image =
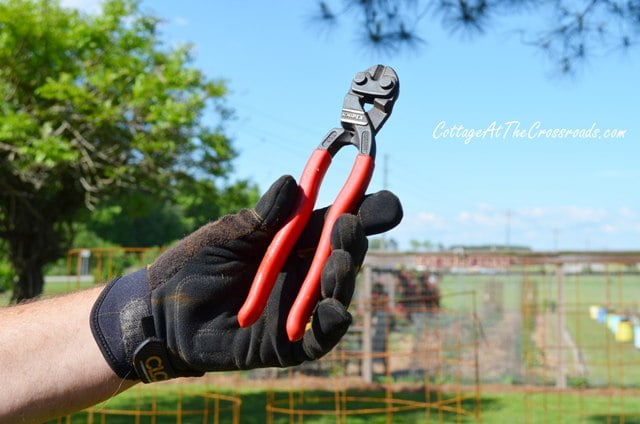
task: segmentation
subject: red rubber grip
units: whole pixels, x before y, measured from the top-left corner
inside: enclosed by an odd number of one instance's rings
[[[286,224],[276,233],[263,258],[256,274],[248,295],[238,314],[238,322],[241,327],[246,327],[251,325],[258,319],[265,307],[278,275],[297,240],[307,224],[314,207],[320,186],[332,159],[328,151],[323,149],[316,149],[309,159],[303,171],[298,187],[299,191],[293,211]]]
[[[331,235],[336,220],[344,213],[353,212],[361,201],[368,186],[373,173],[375,163],[370,155],[358,154],[349,176],[329,211],[325,220],[318,246],[310,268],[292,307],[287,319],[286,328],[289,340],[294,341],[301,339],[304,334],[305,328],[320,297],[321,292],[320,283],[322,270],[331,252]]]

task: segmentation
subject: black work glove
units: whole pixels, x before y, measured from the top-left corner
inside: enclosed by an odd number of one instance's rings
[[[148,382],[183,376],[197,376],[209,371],[248,369],[260,367],[285,367],[320,358],[331,350],[346,332],[352,320],[347,310],[354,290],[355,277],[367,250],[367,235],[380,233],[396,226],[402,218],[402,210],[398,198],[387,190],[365,197],[356,215],[344,214],[336,222],[331,240],[332,252],[323,270],[321,281],[321,298],[314,312],[311,325],[300,341],[289,342],[285,328],[286,318],[307,272],[321,232],[326,209],[316,210],[281,271],[264,311],[256,323],[246,328],[239,328],[237,313],[244,302],[262,257],[275,234],[283,225],[290,214],[298,192],[296,181],[288,175],[276,181],[253,209],[241,211],[204,226],[161,255],[149,268],[112,281],[102,292],[91,313],[91,326],[95,338],[109,364],[120,377]]]

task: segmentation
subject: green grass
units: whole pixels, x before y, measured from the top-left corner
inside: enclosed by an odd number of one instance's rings
[[[616,386],[640,386],[640,351],[634,347],[632,342],[623,343],[615,341],[614,335],[605,324],[598,323],[590,318],[587,311],[576,312],[568,317],[566,324],[576,343],[582,351],[588,371],[587,381],[590,386],[606,386],[610,384]]]
[[[64,294],[78,290],[86,289],[94,286],[93,283],[82,282],[78,284],[75,279],[71,279],[68,283],[64,282],[48,283],[44,284],[43,297],[49,297]],[[7,306],[9,303],[11,296],[11,291],[6,291],[0,294],[0,307]]]
[[[505,275],[501,274],[491,275],[483,275],[475,274],[469,275],[461,274],[457,275],[451,274],[445,274],[442,279],[439,285],[441,291],[442,299],[441,304],[443,308],[468,312],[472,310],[473,306],[473,297],[472,292],[475,292],[476,306],[480,312],[486,284],[491,281],[495,281],[503,284],[503,309],[520,309],[520,286],[523,279],[521,275]]]
[[[594,274],[566,275],[564,279],[564,304],[574,305],[579,303],[585,305],[596,304],[602,305],[610,303],[612,307],[638,311],[640,307],[640,275],[619,275],[612,271],[608,277],[602,274]],[[442,294],[442,306],[448,309],[467,311],[472,307],[472,297],[469,292],[476,291],[477,306],[481,306],[485,289],[485,284],[490,281],[496,281],[503,284],[503,309],[508,310],[519,310],[521,306],[521,289],[525,274],[497,274],[493,275],[473,274],[445,274],[439,286]],[[538,304],[541,308],[547,302],[557,302],[557,285],[555,273],[551,272],[545,275],[537,274],[528,274],[527,279],[538,286]]]
[[[612,272],[609,277],[601,274],[595,275],[566,275],[564,283],[564,302],[568,305],[586,305],[587,309],[590,304],[604,305],[609,304],[616,309],[627,309],[637,311],[640,304],[640,275],[619,275]],[[552,299],[557,299],[557,287],[555,278],[551,278],[545,287],[540,287],[540,295]]]
[[[216,422],[210,413],[206,418],[202,412],[205,407],[205,399],[194,392],[206,389],[195,386],[179,386],[167,390],[167,385],[160,388],[144,388],[123,393],[105,403],[94,408],[93,421],[100,422],[101,410],[150,411],[154,402],[158,411],[164,411],[164,416],[158,415],[156,423],[173,423],[177,421],[175,412],[179,409],[190,413],[182,417],[181,423]],[[275,392],[275,397],[277,407],[293,410],[295,422],[299,422],[298,410],[303,409],[319,413],[306,415],[303,422],[315,424],[326,424],[336,422],[335,412],[336,406],[334,392],[322,391],[309,391],[304,393],[304,398],[300,400],[298,392],[291,397],[288,392]],[[239,415],[240,423],[263,424],[267,419],[266,407],[268,396],[267,391],[253,390],[242,390],[238,395],[242,402]],[[352,397],[347,403],[346,412],[372,408],[384,409],[384,391],[350,391],[348,395]],[[393,413],[394,423],[408,423],[424,422],[427,412],[423,407],[409,411]],[[348,414],[348,423],[359,424],[381,424],[387,422],[387,413],[379,412],[365,415]],[[396,394],[395,399],[420,402],[424,400],[424,392],[406,392]],[[106,422],[120,424],[137,422],[133,416],[106,414]],[[232,423],[232,414],[229,403],[220,403],[223,410],[218,417],[220,423]],[[290,414],[281,412],[272,414],[273,424],[284,424],[290,422]],[[71,423],[84,423],[90,420],[87,412],[82,412],[71,416]],[[443,410],[441,414],[444,422],[457,422],[457,414]],[[475,407],[475,399],[465,399],[460,403],[459,407],[471,409]],[[428,410],[429,415],[436,418],[441,415],[437,410]],[[151,418],[142,416],[139,423],[152,423]],[[213,411],[213,401],[208,401],[208,410]],[[232,394],[224,389],[217,393]],[[436,394],[432,393],[432,400],[436,401]],[[469,422],[465,417],[462,422]]]
[[[519,422],[542,423],[622,423],[640,423],[640,404],[631,397],[625,397],[618,394],[614,396],[547,393],[530,394],[518,393],[488,393],[481,397],[482,423],[510,423]],[[100,405],[96,409],[104,408],[112,410],[119,409],[131,411],[149,409],[154,399],[159,411],[174,411],[181,407],[183,411],[203,410],[204,406],[203,398],[194,394],[199,390],[204,392],[206,388],[182,386],[178,388],[142,386],[113,398],[105,405]],[[393,423],[403,424],[429,422],[456,423],[476,422],[475,416],[463,415],[444,411],[419,409],[414,411],[393,414]],[[266,422],[267,392],[258,390],[245,390],[238,394],[242,401],[239,418],[241,423],[260,424]],[[305,393],[304,408],[320,411],[335,411],[334,392],[311,391]],[[349,415],[346,422],[350,424],[376,424],[387,423],[387,414],[382,412],[368,415]],[[106,415],[106,422],[119,424],[139,422],[143,424],[152,422],[150,417],[142,417],[137,422],[133,416]],[[322,415],[304,417],[304,423],[319,424],[336,423],[335,415],[329,413]],[[182,423],[215,422],[211,414],[205,422],[201,413],[182,416]],[[362,402],[348,402],[349,409],[362,408],[378,408],[385,404],[376,401]],[[424,400],[422,393],[401,392],[394,394],[396,399]],[[349,391],[350,396],[382,398],[385,392],[361,392]],[[228,409],[219,415],[220,423],[232,423],[232,415],[224,401],[221,406]],[[274,424],[289,423],[290,416],[276,413],[272,416]],[[156,417],[158,424],[177,422],[175,414]],[[72,423],[84,423],[88,421],[87,413],[77,413],[72,418]],[[283,399],[282,407],[289,407],[289,396],[287,392],[276,392],[276,399]],[[470,410],[475,407],[475,398],[463,400],[461,406]],[[101,422],[99,412],[93,414],[93,422]],[[302,405],[294,398],[293,408],[299,409]],[[301,422],[299,415],[294,415],[294,422]],[[209,410],[213,410],[213,403],[209,400]],[[324,402],[318,402],[318,398],[326,398]],[[222,389],[221,393],[230,393]]]
[[[640,276],[611,274],[609,278],[604,275],[592,275],[566,276],[564,286],[564,302],[565,324],[574,341],[581,351],[587,368],[586,382],[588,386],[640,386],[640,351],[635,349],[632,342],[621,343],[616,341],[614,335],[604,323],[599,323],[589,317],[589,305],[608,306],[618,312],[635,314],[639,313],[638,304],[640,297]],[[545,299],[552,300],[557,298],[557,286],[554,280],[539,288],[540,305],[544,303]]]

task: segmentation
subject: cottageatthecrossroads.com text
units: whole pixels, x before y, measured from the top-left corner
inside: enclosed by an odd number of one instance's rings
[[[460,124],[448,125],[446,121],[439,121],[431,134],[434,140],[458,140],[466,144],[479,140],[550,140],[573,139],[577,140],[624,139],[628,130],[612,128],[602,129],[594,122],[589,128],[548,128],[542,125],[541,121],[536,121],[529,125],[523,125],[519,120],[500,122],[494,121],[484,128],[468,128]]]

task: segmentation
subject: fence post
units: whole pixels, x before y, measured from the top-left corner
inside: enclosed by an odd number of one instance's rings
[[[564,356],[564,340],[565,322],[564,299],[564,271],[563,262],[556,265],[557,291],[557,302],[556,306],[557,320],[557,327],[558,363],[556,381],[556,388],[561,389],[566,389],[566,368]]]
[[[372,301],[371,297],[372,289],[372,267],[366,264],[363,271],[363,281],[362,292],[359,298],[361,302],[361,309],[363,316],[362,349],[362,377],[365,382],[369,383],[373,383],[373,369],[372,346]]]

